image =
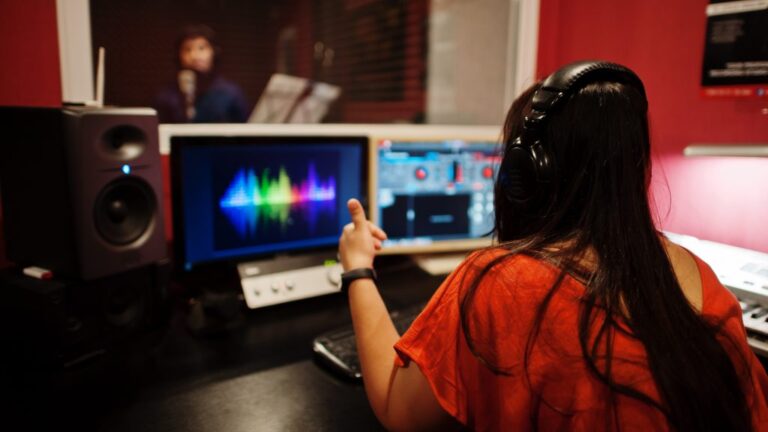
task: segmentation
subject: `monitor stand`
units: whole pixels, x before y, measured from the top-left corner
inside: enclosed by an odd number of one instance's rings
[[[248,307],[252,309],[336,292],[340,292],[340,276],[342,272],[341,266],[337,261],[334,253],[303,254],[296,256],[279,256],[265,260],[240,263],[238,267],[242,290]]]
[[[466,252],[455,252],[453,253],[440,253],[420,254],[412,255],[412,259],[416,264],[420,268],[431,275],[446,275],[450,273],[466,258],[467,254]]]

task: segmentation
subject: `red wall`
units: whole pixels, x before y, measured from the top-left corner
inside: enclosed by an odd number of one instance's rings
[[[693,143],[768,143],[768,98],[746,100],[705,98],[700,95],[700,81],[705,35],[707,0],[636,0],[626,1],[604,0],[541,0],[538,75],[544,76],[566,62],[584,59],[603,59],[622,63],[636,71],[645,83],[649,99],[652,142],[656,155],[653,190],[662,227],[667,230],[768,252],[768,159],[722,158],[683,158],[683,148]]]
[[[0,105],[56,106],[61,104],[61,91],[58,42],[55,0],[1,0],[0,5],[0,59],[4,59],[0,68]]]
[[[0,59],[4,59],[0,68],[0,105],[49,106],[57,106],[61,104],[61,91],[59,57],[55,0],[0,0]],[[2,214],[0,211],[0,267],[6,265],[2,225]]]

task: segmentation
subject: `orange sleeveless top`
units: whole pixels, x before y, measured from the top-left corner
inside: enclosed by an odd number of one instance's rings
[[[552,298],[530,353],[527,368],[524,362],[526,346],[538,306],[561,271],[550,263],[523,255],[508,258],[489,272],[475,293],[469,319],[476,350],[508,375],[495,374],[472,354],[466,342],[460,319],[460,302],[466,286],[488,262],[506,252],[500,249],[475,253],[462,263],[444,282],[411,327],[394,346],[397,353],[396,362],[400,367],[414,361],[425,376],[442,408],[463,424],[475,430],[523,431],[528,430],[613,430],[615,418],[607,413],[611,396],[606,387],[588,370],[579,345],[578,325],[580,298],[586,287],[577,280],[567,275]],[[736,346],[724,343],[733,358],[736,349],[747,362],[752,385],[744,384],[755,430],[768,432],[768,375],[747,344],[740,306],[735,296],[722,286],[709,266],[696,257],[702,282],[703,298],[702,314],[705,318],[723,322],[722,332],[736,342]],[[659,395],[647,363],[644,346],[628,332],[615,331],[612,375],[617,382],[627,383],[658,401]],[[652,406],[629,397],[613,394],[617,419],[623,431],[670,430],[663,414]]]

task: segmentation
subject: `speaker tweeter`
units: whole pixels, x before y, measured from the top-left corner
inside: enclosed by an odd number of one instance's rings
[[[144,152],[147,147],[147,135],[143,130],[133,125],[120,125],[109,129],[105,132],[102,138],[100,147],[105,156],[118,161],[129,161],[138,157]]]

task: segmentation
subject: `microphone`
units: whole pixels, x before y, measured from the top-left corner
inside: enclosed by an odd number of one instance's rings
[[[194,104],[195,100],[196,78],[194,71],[186,69],[178,71],[178,87],[185,98],[187,119],[193,119],[195,116],[195,108]]]

